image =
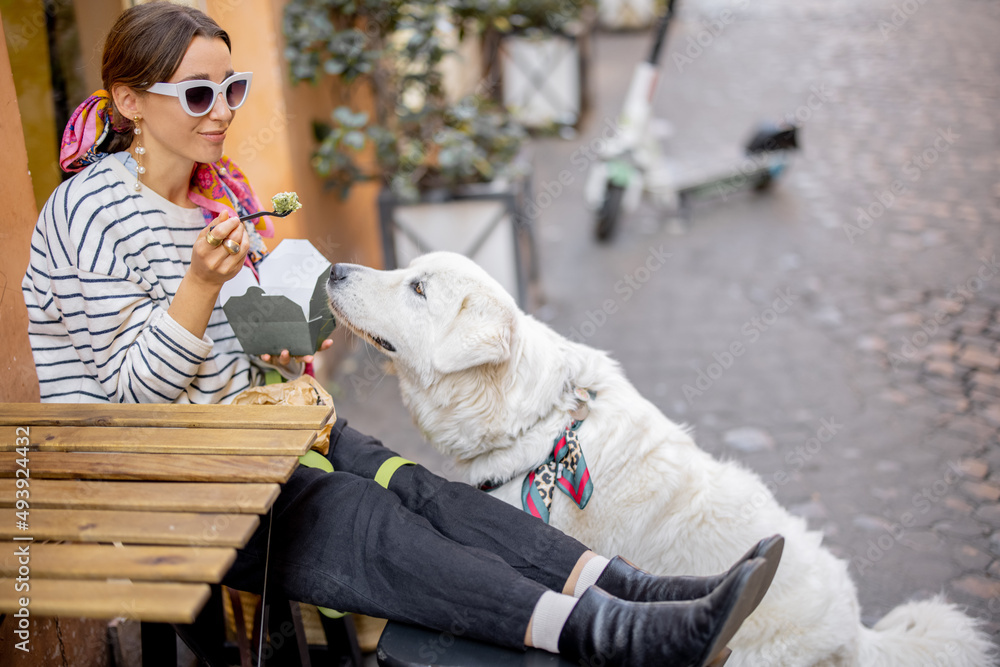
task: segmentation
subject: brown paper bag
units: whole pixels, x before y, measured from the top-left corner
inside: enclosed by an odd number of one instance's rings
[[[333,398],[312,376],[304,375],[292,381],[248,388],[235,396],[231,403],[245,405],[291,405],[302,406],[323,405],[333,407]],[[325,426],[319,432],[311,448],[318,451],[325,456],[329,450],[329,439],[331,430],[336,418],[335,407],[333,413]]]

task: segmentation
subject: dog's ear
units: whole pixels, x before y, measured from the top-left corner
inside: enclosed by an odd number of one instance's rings
[[[501,363],[509,358],[515,318],[512,309],[494,297],[482,294],[470,294],[465,297],[457,315],[445,330],[436,347],[433,357],[434,368],[440,373],[451,373],[490,363]]]

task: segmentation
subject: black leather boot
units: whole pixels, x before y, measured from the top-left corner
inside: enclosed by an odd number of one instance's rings
[[[704,577],[686,576],[659,576],[651,574],[635,567],[620,557],[614,558],[594,584],[616,597],[627,600],[641,602],[658,602],[691,600],[703,597],[716,589],[740,564],[756,558],[761,558],[767,561],[769,567],[775,570],[781,557],[784,541],[782,536],[776,535],[761,541],[747,552],[728,572],[718,575]]]
[[[702,667],[720,657],[726,650],[725,646],[756,606],[755,602],[770,584],[772,571],[761,558],[738,564],[728,578],[707,596],[697,600],[647,603],[622,600],[595,586],[585,592],[568,618],[559,637],[558,652],[571,660],[583,664],[618,665],[632,667]]]

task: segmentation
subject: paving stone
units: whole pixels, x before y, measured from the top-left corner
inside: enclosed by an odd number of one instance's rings
[[[955,581],[951,585],[955,588],[975,597],[985,600],[989,600],[1000,597],[1000,580],[980,575],[966,575]]]
[[[975,511],[975,507],[962,498],[955,496],[949,496],[944,499],[945,506],[952,510],[962,514],[971,514]]]
[[[822,520],[828,518],[828,512],[826,507],[820,501],[812,500],[808,502],[790,506],[788,508],[789,512],[797,516],[810,520]]]
[[[981,523],[972,518],[959,518],[941,521],[934,524],[933,529],[943,535],[949,536],[969,538],[982,536],[988,532]]]
[[[942,245],[948,240],[948,236],[943,230],[928,230],[920,234],[920,241],[923,246],[928,248]]]
[[[879,295],[874,298],[875,307],[882,312],[895,312],[900,309],[900,303],[894,298],[883,295]]]
[[[953,552],[953,556],[958,563],[966,570],[972,570],[981,571],[986,569],[993,560],[992,556],[970,545],[959,545]]]
[[[987,331],[988,323],[982,320],[970,320],[966,319],[959,324],[958,329],[961,333],[962,336],[969,337],[977,336]]]
[[[920,239],[907,234],[894,233],[889,235],[888,242],[890,247],[897,250],[911,251],[915,251],[924,246]]]
[[[991,536],[989,540],[990,551],[996,555],[1000,556],[1000,532],[994,532]]]
[[[944,396],[938,397],[935,401],[940,408],[948,413],[960,414],[968,412],[970,407],[970,402],[965,396],[955,396]]]
[[[983,420],[976,416],[960,416],[951,420],[948,425],[948,430],[953,433],[978,445],[983,445],[995,442],[997,430]]]
[[[959,364],[969,368],[983,370],[996,371],[1000,370],[1000,357],[988,349],[978,346],[967,346],[962,349],[956,360]]]
[[[952,341],[936,341],[929,344],[927,347],[928,356],[939,359],[952,359],[958,353],[960,346],[956,343]]]
[[[870,491],[871,495],[881,501],[885,502],[893,500],[899,497],[899,489],[888,487],[872,487]]]
[[[918,329],[923,320],[922,316],[916,312],[901,312],[889,316],[885,321],[886,326],[891,328],[908,329]]]
[[[993,308],[980,302],[982,296],[989,292],[983,290],[975,295],[976,299],[975,301],[967,305],[963,319],[972,324],[977,324],[983,326],[987,326],[990,322],[993,316]]]
[[[985,330],[981,333],[962,335],[961,342],[963,346],[971,348],[981,348],[990,352],[996,355],[998,343],[997,339],[988,334],[988,330]]]
[[[881,532],[890,530],[893,523],[881,517],[866,515],[862,515],[852,519],[852,524],[856,527],[867,532]]]
[[[987,422],[995,427],[1000,427],[1000,404],[992,404],[986,406],[978,412],[985,418]]]
[[[875,335],[862,335],[856,341],[856,349],[866,352],[881,352],[883,353],[887,351],[887,343],[883,337]]]
[[[929,305],[932,313],[942,313],[953,316],[961,312],[963,308],[963,305],[955,299],[949,299],[941,297],[932,300]]]
[[[908,530],[899,537],[899,543],[911,550],[922,553],[933,553],[938,552],[942,549],[944,542],[939,534],[929,531],[918,531]]]
[[[964,390],[962,384],[956,379],[950,379],[935,375],[924,376],[923,384],[926,388],[936,394],[943,396],[950,396],[956,398],[964,398]]]
[[[961,470],[963,474],[969,477],[980,480],[985,479],[989,471],[989,465],[984,459],[969,458],[958,461],[957,467]]]
[[[964,482],[960,485],[963,490],[972,500],[976,501],[997,502],[1000,498],[1000,486],[993,484],[982,482]]]
[[[927,373],[940,376],[951,379],[958,377],[962,372],[953,362],[936,359],[932,359],[924,363],[924,368]]]
[[[927,222],[925,218],[914,216],[903,216],[897,220],[897,227],[904,231],[917,232],[921,232],[927,229]]]
[[[1000,398],[994,394],[985,392],[978,389],[972,389],[968,394],[969,399],[979,404],[984,407],[999,402]]]
[[[977,370],[972,372],[970,379],[971,386],[1000,397],[1000,374],[986,372]]]
[[[975,516],[980,520],[999,529],[1000,529],[1000,505],[994,504],[984,504],[975,509]]]
[[[886,389],[878,395],[880,399],[898,406],[906,405],[910,399],[908,395],[901,391],[893,389]]]
[[[726,431],[723,435],[723,440],[726,445],[737,450],[748,453],[752,452],[769,451],[774,449],[775,443],[773,437],[767,432],[762,429],[752,427],[743,427]]]
[[[895,296],[898,301],[909,306],[917,306],[923,303],[927,300],[927,293],[923,290],[903,288],[896,291]]]

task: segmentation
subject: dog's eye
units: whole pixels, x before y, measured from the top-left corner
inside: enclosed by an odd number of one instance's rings
[[[424,288],[423,283],[419,281],[415,281],[410,285],[415,293],[425,298]]]

